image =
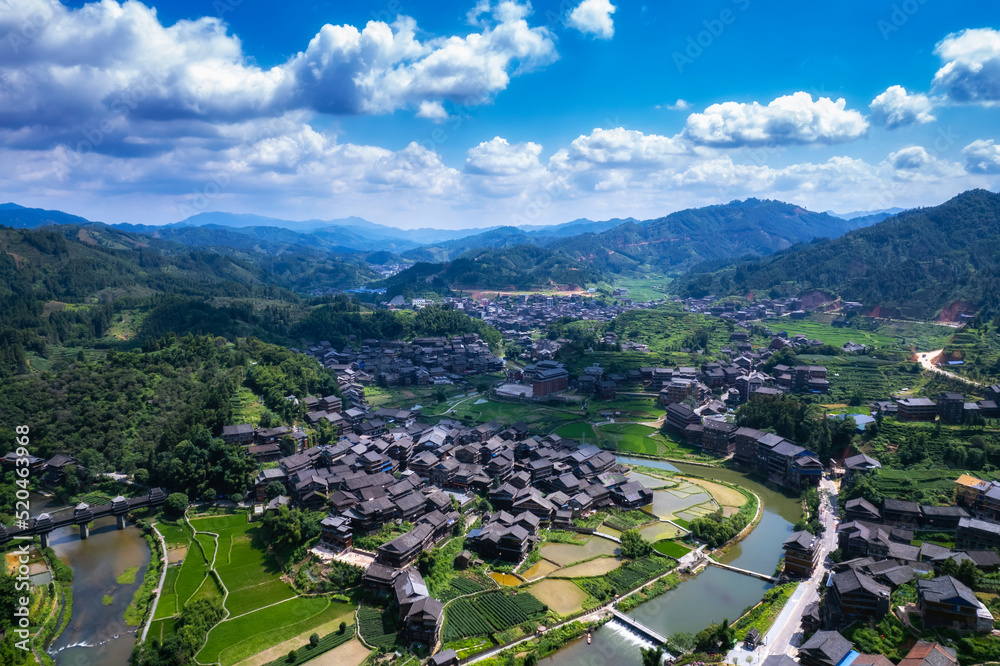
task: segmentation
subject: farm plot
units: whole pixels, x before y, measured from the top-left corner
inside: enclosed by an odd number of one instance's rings
[[[209,633],[207,643],[195,657],[201,663],[220,663],[224,666],[230,666],[274,645],[299,635],[341,617],[347,619],[353,609],[349,604],[333,602],[323,597],[300,597],[237,617],[232,617],[216,625]]]
[[[151,622],[148,634],[148,639],[162,642],[166,637],[175,632],[176,619],[171,616],[166,618],[158,619]]]
[[[442,601],[447,601],[451,599],[481,591],[494,586],[487,582],[478,575],[469,573],[470,574],[457,575],[452,578],[442,592],[435,596]]]
[[[663,539],[673,538],[679,536],[680,530],[675,526],[667,522],[662,522],[644,527],[639,529],[639,534],[647,540],[652,541]]]
[[[775,332],[782,330],[787,332],[790,337],[797,335],[805,335],[810,339],[817,339],[828,345],[842,347],[846,342],[851,341],[869,346],[890,347],[897,345],[899,339],[879,333],[851,328],[834,327],[829,323],[807,319],[801,320],[794,320],[787,318],[764,320],[766,324]]]
[[[168,566],[165,577],[162,592],[157,606],[156,613],[153,619],[169,618],[179,613],[180,609],[178,605],[178,596],[176,590],[176,582],[181,569],[181,565]]]
[[[547,579],[535,584],[528,588],[532,595],[555,612],[564,616],[570,615],[581,610],[583,602],[587,599],[587,593],[570,580]]]
[[[679,513],[699,504],[712,501],[708,493],[699,487],[693,486],[700,492],[693,494],[684,494],[680,489],[656,490],[653,494],[653,502],[649,510],[658,518],[668,520]]]
[[[156,528],[164,538],[167,544],[168,548],[179,546],[186,546],[190,541],[191,536],[186,526],[175,525],[170,523],[161,522],[156,524]]]
[[[691,507],[676,514],[677,517],[686,521],[692,521],[700,517],[710,515],[720,509],[714,501],[710,501],[705,503]]]
[[[359,630],[366,643],[377,648],[389,648],[395,644],[399,638],[393,614],[385,612],[383,609],[363,607],[358,609]]]
[[[666,447],[666,440],[652,427],[636,424],[610,424],[597,427],[600,438],[614,442],[618,451],[640,453],[648,455],[657,455],[661,446]]]
[[[714,500],[721,506],[740,507],[748,501],[746,497],[742,493],[735,489],[716,482],[697,479],[684,479],[703,488],[709,492]]]
[[[538,431],[549,432],[568,422],[577,421],[581,418],[581,413],[556,409],[540,405],[526,405],[489,400],[484,403],[477,404],[471,399],[458,405],[449,416],[466,421],[483,423],[494,420],[504,425],[509,425],[522,421]]]
[[[461,599],[453,603],[447,610],[444,632],[445,642],[473,636],[481,636],[510,629],[544,613],[544,607],[541,601],[527,593],[507,594],[503,592],[490,592],[466,599]]]
[[[595,537],[583,545],[556,543],[546,543],[541,546],[541,554],[543,558],[563,567],[599,556],[615,556],[618,546],[613,542],[604,538]]]
[[[479,636],[487,636],[494,631],[490,624],[478,611],[469,599],[459,599],[451,604],[446,611],[442,637],[445,642],[459,640],[463,638]]]
[[[663,540],[654,543],[654,549],[661,554],[678,559],[689,553],[691,549],[685,545],[676,541],[668,540]]]
[[[612,558],[602,557],[558,570],[552,576],[563,578],[589,577],[604,575],[618,568],[622,564],[623,560],[616,558]]]
[[[636,481],[641,483],[648,488],[652,489],[669,488],[679,485],[674,481],[652,476],[639,472],[633,471],[628,474],[628,481]]]
[[[594,442],[595,436],[593,428],[590,424],[582,422],[575,422],[562,425],[555,430],[555,434],[565,438],[569,438],[577,440],[582,440],[589,439]]]
[[[181,565],[175,581],[174,588],[177,596],[176,603],[177,608],[183,608],[184,604],[191,598],[201,585],[208,574],[208,566],[202,548],[196,543],[192,543],[184,560]]]
[[[612,592],[616,595],[623,594],[660,575],[672,569],[675,565],[674,560],[662,557],[657,554],[630,562],[600,578],[593,578],[577,579],[576,583],[589,592],[592,590],[596,591],[603,586],[605,582],[611,587]]]
[[[197,529],[219,533],[219,552],[216,562],[216,569],[229,592],[226,605],[231,615],[236,616],[294,597],[293,589],[280,579],[281,572],[277,564],[269,554],[253,545],[253,536],[260,527],[246,521],[244,514],[199,519],[191,522]]]
[[[533,580],[540,577],[545,576],[559,569],[559,565],[556,564],[544,559],[542,559],[523,572],[524,579]]]

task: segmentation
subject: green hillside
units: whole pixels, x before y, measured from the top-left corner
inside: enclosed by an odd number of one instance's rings
[[[720,270],[693,273],[673,284],[685,296],[748,294],[793,295],[815,288],[833,291],[846,301],[858,301],[880,316],[933,317],[950,305],[949,314],[958,314],[970,306],[992,315],[1000,310],[1000,195],[984,190],[970,190],[938,206],[903,212],[871,227],[855,230],[840,238],[799,245],[769,257],[735,262]]]
[[[571,258],[564,253],[531,245],[518,245],[510,248],[477,250],[470,251],[449,263],[439,264],[419,263],[384,282],[391,294],[415,294],[429,290],[444,294],[450,289],[459,290],[536,290],[559,289],[569,285],[581,286],[596,282],[601,276],[600,270]]]
[[[661,273],[681,271],[703,261],[726,260],[747,255],[766,255],[818,237],[835,237],[866,223],[863,219],[845,220],[823,213],[815,213],[791,204],[768,200],[747,199],[726,204],[680,211],[664,217],[639,223],[630,222],[598,234],[584,234],[553,243],[550,247],[596,268],[616,273],[653,270]]]

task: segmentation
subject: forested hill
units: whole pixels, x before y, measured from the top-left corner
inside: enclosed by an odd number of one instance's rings
[[[358,272],[370,270],[357,265],[334,261],[319,264],[294,254],[251,260],[181,247],[141,235],[106,228],[59,226],[33,230],[0,227],[0,377],[27,370],[27,351],[45,355],[47,347],[78,339],[87,346],[112,344],[121,334],[110,331],[114,313],[132,309],[142,337],[172,332],[201,332],[225,335],[264,333],[270,319],[279,320],[286,316],[237,302],[241,300],[293,306],[304,300],[287,287],[295,287],[306,278],[337,285],[357,284]],[[225,303],[226,311],[210,307],[209,302]]]
[[[800,245],[768,257],[736,262],[720,271],[691,274],[675,283],[681,294],[690,296],[748,294],[795,295],[812,287],[832,291],[848,301],[858,301],[884,315],[893,313],[918,318],[930,318],[955,301],[967,301],[987,314],[1000,312],[1000,195],[986,190],[971,190],[935,207],[906,211],[870,227],[855,230],[839,238]]]
[[[685,269],[705,260],[729,259],[750,254],[766,255],[818,237],[835,237],[865,224],[864,219],[846,220],[823,213],[812,212],[795,205],[771,200],[748,199],[715,206],[680,211],[661,218],[637,223],[626,223],[599,234],[585,234],[556,242],[549,246],[598,269],[615,272],[655,270],[661,272]]]
[[[531,245],[519,245],[511,248],[475,250],[466,253],[449,263],[437,264],[419,263],[385,281],[389,295],[402,294],[409,296],[426,292],[447,293],[451,290],[544,290],[565,288],[570,285],[580,286],[600,280],[601,271],[574,259],[561,252]]]

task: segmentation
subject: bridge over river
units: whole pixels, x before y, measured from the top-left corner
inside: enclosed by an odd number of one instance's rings
[[[24,526],[11,528],[0,525],[0,546],[16,539],[28,539],[39,535],[42,547],[48,547],[48,535],[54,530],[71,525],[78,525],[81,539],[87,539],[89,535],[89,523],[98,518],[114,515],[117,520],[118,530],[125,529],[125,515],[134,509],[162,505],[166,498],[166,492],[160,488],[151,488],[147,495],[133,498],[115,497],[110,503],[96,506],[91,506],[85,503],[78,504],[73,510],[55,513],[55,518],[47,513],[42,513],[28,521]]]

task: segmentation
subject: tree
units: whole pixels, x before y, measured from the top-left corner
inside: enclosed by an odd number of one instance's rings
[[[974,588],[977,584],[981,575],[979,570],[972,560],[967,559],[962,561],[957,570],[955,577],[963,583],[970,587]]]
[[[210,488],[206,488],[201,495],[201,499],[206,502],[213,502],[217,499],[217,495],[214,489]]]
[[[188,498],[184,493],[172,493],[166,498],[165,505],[165,509],[168,514],[177,517],[183,515],[189,503]]]
[[[268,500],[272,500],[280,495],[283,495],[286,491],[286,489],[282,483],[278,481],[273,481],[265,488],[265,494]]]
[[[338,630],[340,634],[344,634],[347,628],[347,625],[345,621],[341,621],[340,625]]]
[[[649,648],[640,648],[642,662],[643,666],[661,666],[664,658],[664,651],[662,647],[653,647]]]
[[[684,652],[692,650],[695,645],[695,638],[693,634],[685,632],[679,632],[672,634],[669,638],[669,644],[675,652]]]
[[[149,479],[149,473],[147,469],[143,468],[139,468],[134,471],[133,478],[136,483],[143,486],[148,485]]]
[[[538,658],[536,653],[532,652],[524,658],[523,666],[536,666],[538,662]]]
[[[649,555],[652,550],[652,544],[643,538],[639,531],[635,529],[624,530],[620,537],[622,555],[630,559],[637,559]]]
[[[294,549],[318,535],[320,531],[319,522],[314,514],[307,514],[297,508],[290,508],[286,505],[280,507],[278,512],[267,515],[263,521],[264,526],[272,543],[279,549]]]
[[[280,423],[280,418],[268,409],[264,409],[261,413],[259,427],[264,428],[271,428]]]
[[[16,581],[14,577],[7,574],[5,570],[0,570],[0,631],[4,631],[12,625],[18,595],[16,591]]]
[[[293,663],[298,660],[298,655],[297,650],[293,649],[287,654],[287,660],[289,663]]]
[[[310,647],[314,648],[318,646],[320,641],[320,637],[319,637],[318,633],[312,633],[309,638],[309,643]]]
[[[244,498],[243,494],[239,493],[235,493],[231,496],[231,500],[235,503],[239,504],[240,503],[244,500]]]

